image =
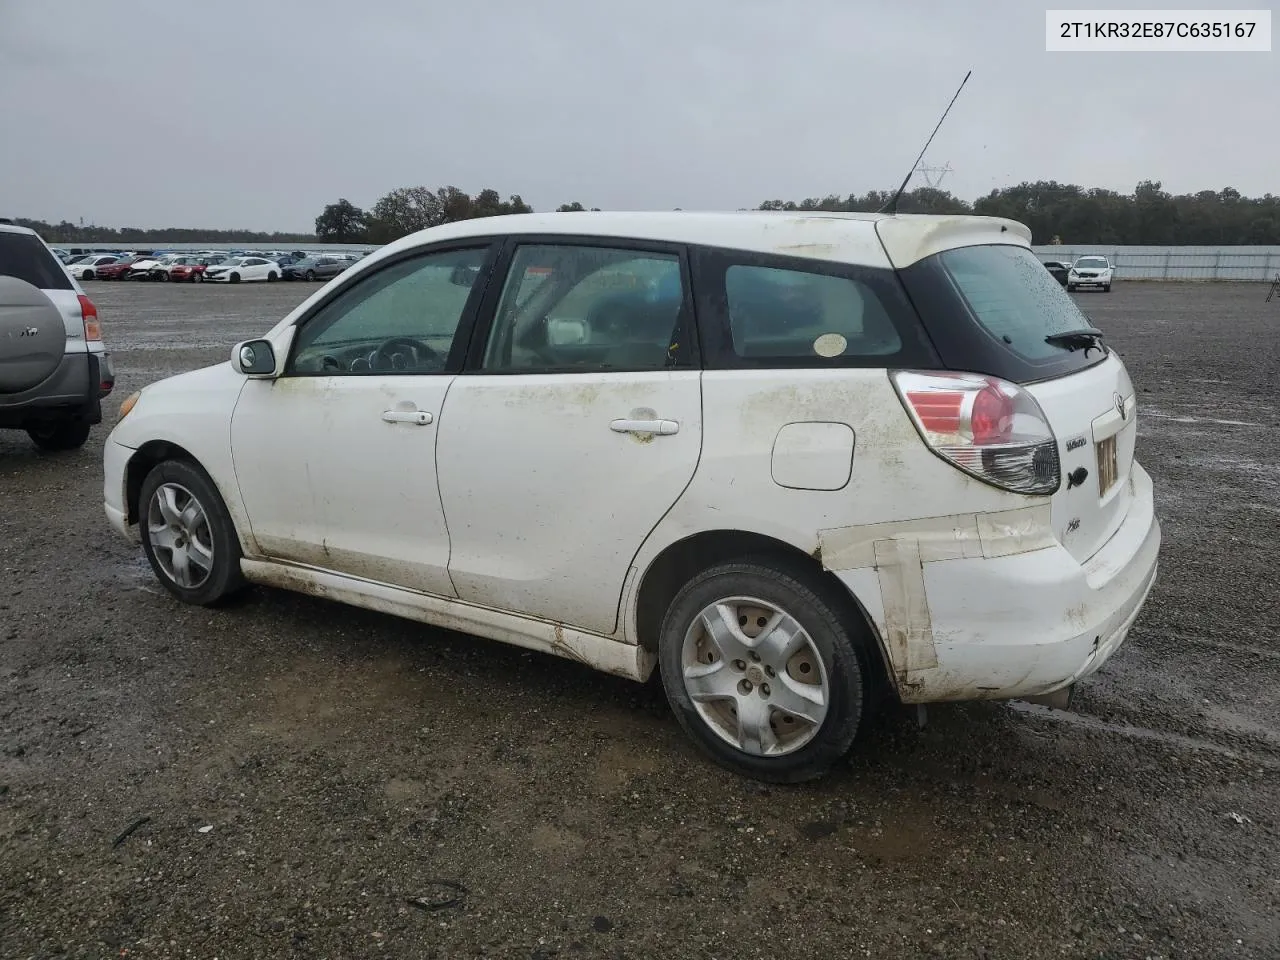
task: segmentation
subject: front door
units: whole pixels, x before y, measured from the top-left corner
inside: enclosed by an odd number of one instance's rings
[[[436,441],[446,395],[461,357],[483,283],[488,246],[409,255],[369,272],[302,319],[283,375],[275,380],[249,380],[237,404],[231,427],[235,470],[255,540],[265,555],[441,596],[456,596],[448,575],[449,544],[435,471]]]
[[[450,575],[461,599],[606,634],[615,630],[621,593],[636,551],[691,480],[699,458],[702,428],[700,376],[691,336],[692,316],[681,253],[676,249],[610,241],[607,245],[527,242],[515,246],[490,330],[472,352],[471,369],[450,388],[437,440],[440,490],[451,535]]]

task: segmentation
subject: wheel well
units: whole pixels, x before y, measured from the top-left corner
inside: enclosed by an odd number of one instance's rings
[[[198,461],[187,451],[178,445],[165,441],[149,441],[139,448],[129,460],[126,470],[126,520],[131,524],[138,521],[141,488],[145,478],[155,466],[167,460],[183,460],[199,467]]]
[[[636,607],[636,633],[642,647],[656,653],[663,616],[676,594],[692,577],[714,565],[750,556],[780,559],[810,576],[815,586],[825,587],[828,595],[843,606],[850,617],[855,617],[864,624],[876,648],[870,659],[879,667],[877,679],[892,689],[883,646],[876,627],[860,603],[834,574],[824,568],[819,560],[795,546],[768,536],[746,531],[721,530],[699,533],[670,545],[658,555],[645,572],[638,591]]]

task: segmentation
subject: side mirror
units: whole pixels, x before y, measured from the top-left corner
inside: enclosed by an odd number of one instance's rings
[[[231,362],[234,369],[245,376],[259,378],[272,376],[275,372],[276,364],[274,350],[270,341],[263,339],[240,342],[232,349]]]

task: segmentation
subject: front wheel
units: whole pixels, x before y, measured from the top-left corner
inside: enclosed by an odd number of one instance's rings
[[[63,419],[33,424],[27,427],[28,436],[39,449],[51,451],[63,451],[77,449],[83,446],[90,434],[90,424],[85,421],[77,419]]]
[[[1067,292],[1075,292],[1077,287],[1073,284],[1068,283],[1066,286]]]
[[[847,754],[858,732],[864,709],[868,671],[866,630],[853,620],[834,590],[794,564],[764,558],[717,565],[696,576],[682,588],[666,611],[659,641],[660,671],[668,699],[682,727],[712,760],[741,775],[768,782],[795,783],[820,777]]]
[[[1106,293],[1110,293],[1112,288],[1111,289],[1111,284],[1108,284],[1103,287],[1103,291]]]
[[[305,275],[307,281],[312,282],[316,281],[316,274],[314,270],[308,269]]]
[[[183,602],[196,605],[211,605],[241,589],[246,584],[240,571],[241,549],[234,527],[221,496],[204,472],[191,463],[181,460],[168,460],[154,467],[143,481],[139,498],[139,524],[144,551],[157,578],[168,591]]]
[[[234,272],[229,275],[229,282],[234,283],[239,283],[241,279],[240,275]]]
[[[94,272],[91,270],[85,270],[82,275],[82,280],[88,281],[94,279]]]

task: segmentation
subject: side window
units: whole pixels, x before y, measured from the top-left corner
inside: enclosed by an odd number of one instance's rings
[[[800,358],[836,360],[840,358],[890,356],[898,353],[903,345],[895,326],[873,288],[853,277],[734,263],[725,270],[724,282],[733,353],[741,359],[789,359]]]
[[[484,370],[505,372],[651,370],[685,366],[692,362],[692,345],[682,331],[686,316],[680,258],[675,254],[586,245],[527,245],[517,247],[497,308],[482,364]]]
[[[299,332],[289,373],[300,375],[347,375],[426,374],[443,372],[474,286],[479,281],[488,251],[486,247],[430,253],[404,260],[372,273],[356,282],[314,313]]]

